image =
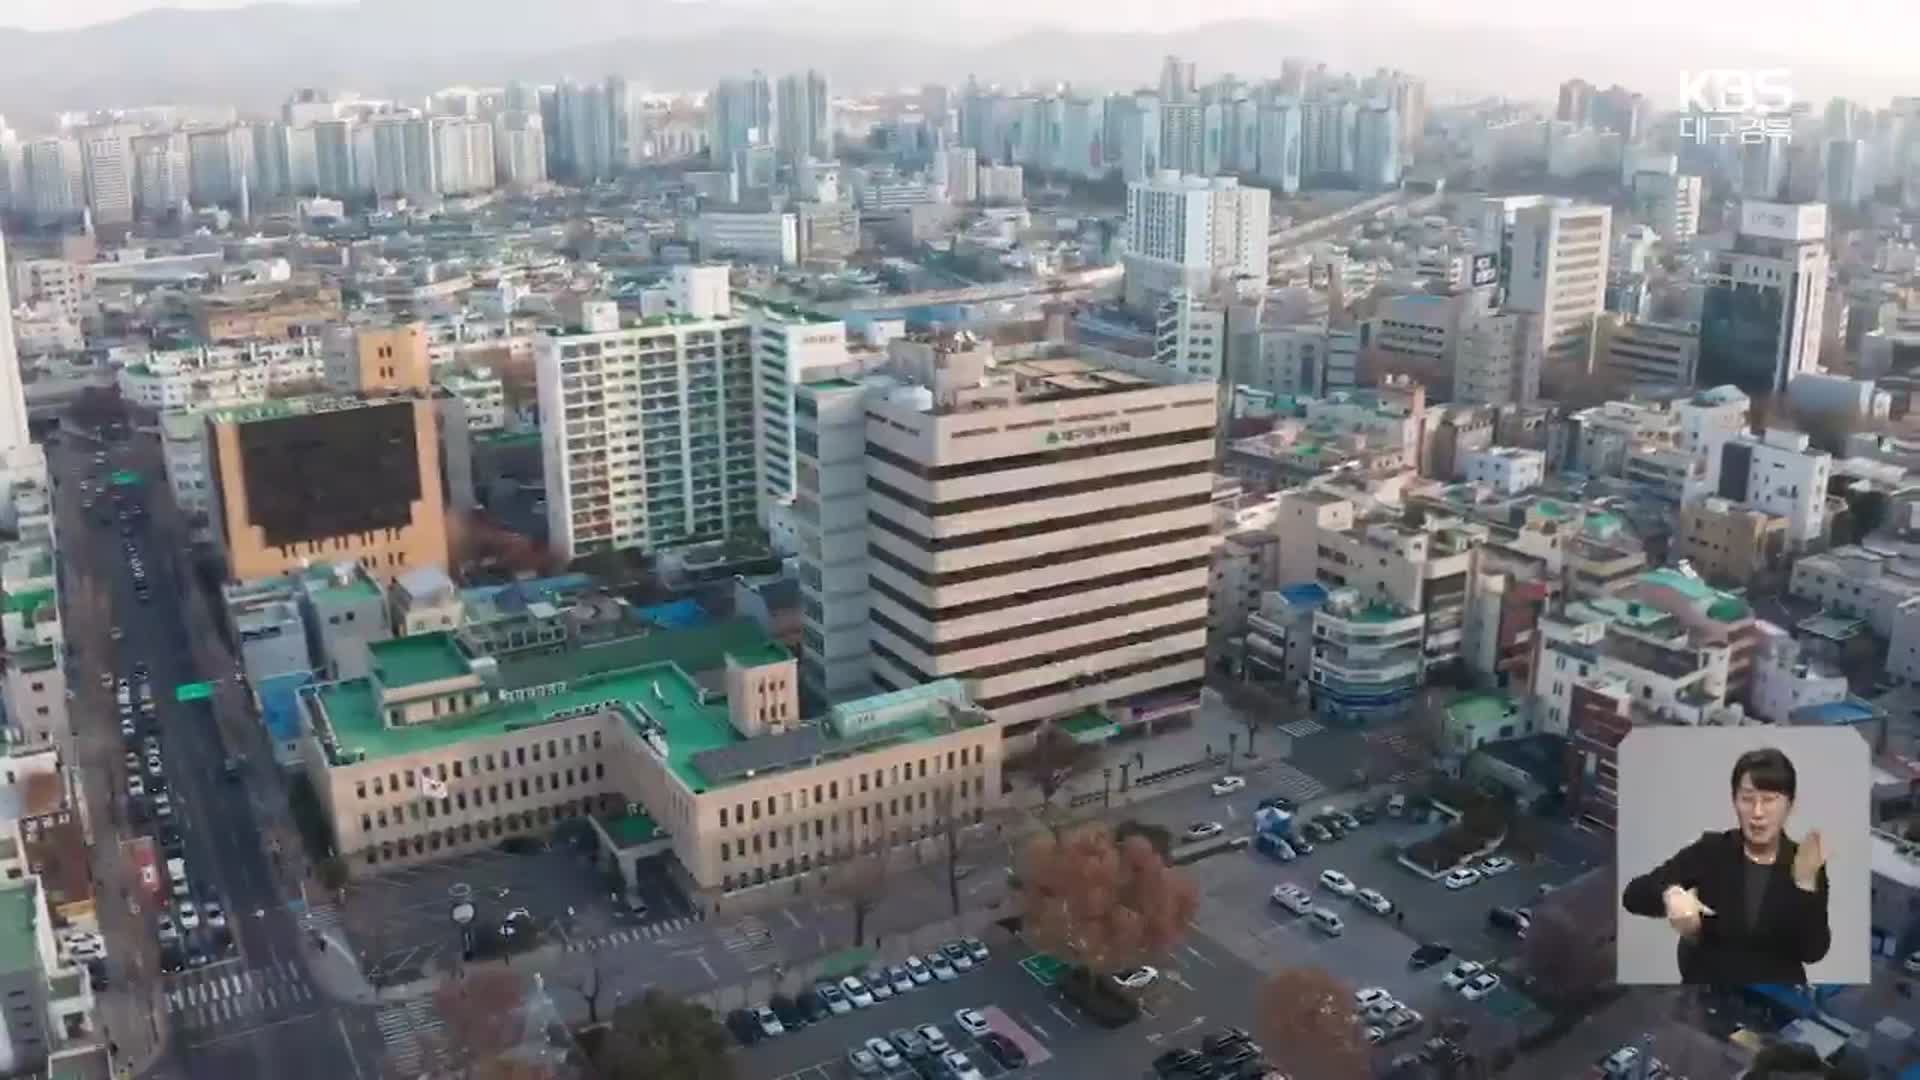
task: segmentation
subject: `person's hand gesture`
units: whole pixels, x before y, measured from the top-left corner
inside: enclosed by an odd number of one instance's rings
[[[1667,921],[1681,936],[1691,938],[1699,933],[1702,916],[1717,914],[1699,899],[1695,890],[1675,885],[1668,888],[1663,895]]]
[[[1808,833],[1798,846],[1791,868],[1792,876],[1797,887],[1808,892],[1817,890],[1818,876],[1826,862],[1821,835],[1817,829]]]

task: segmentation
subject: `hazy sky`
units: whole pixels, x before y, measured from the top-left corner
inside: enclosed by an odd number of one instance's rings
[[[1560,0],[1372,0],[1363,7],[1392,6],[1420,19],[1453,23],[1499,22],[1550,29],[1573,29],[1597,17],[1664,37],[1698,40],[1704,66],[1711,66],[1716,42],[1741,42],[1758,48],[1830,58],[1852,56],[1871,62],[1894,59],[1920,35],[1920,3],[1912,0]],[[1340,9],[1340,0],[948,0],[986,18],[1033,20],[1092,28],[1142,30],[1160,26],[1197,24],[1221,18],[1278,17],[1304,10]],[[162,6],[210,9],[240,6],[245,0],[172,0],[170,5],[147,0],[0,0],[0,24],[35,29],[74,28]],[[829,9],[851,3],[871,9],[872,0],[801,0],[806,6]],[[349,3],[353,0],[287,0],[296,3]],[[731,0],[740,6],[781,0]],[[376,12],[383,0],[369,4]]]

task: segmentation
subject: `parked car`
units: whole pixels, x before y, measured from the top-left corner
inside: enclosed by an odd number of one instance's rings
[[[970,971],[974,965],[973,958],[964,944],[958,941],[950,941],[942,944],[941,951],[956,972]]]
[[[986,962],[990,957],[990,950],[983,941],[975,937],[969,937],[961,940],[961,944],[965,947],[969,956],[976,965]]]
[[[1142,990],[1157,980],[1159,974],[1156,968],[1145,965],[1118,973],[1112,976],[1117,984],[1131,990]]]
[[[1003,1068],[1009,1070],[1023,1068],[1027,1061],[1024,1051],[1004,1036],[997,1033],[989,1032],[978,1036],[979,1045]]]
[[[1369,1006],[1382,1002],[1392,1002],[1393,998],[1390,992],[1380,987],[1366,987],[1354,992],[1355,1011],[1364,1012]]]
[[[1524,937],[1530,926],[1530,917],[1518,910],[1505,907],[1494,907],[1489,910],[1488,921],[1493,928]]]
[[[915,985],[926,985],[935,980],[929,965],[918,956],[908,956],[904,962],[905,969]]]
[[[1443,979],[1444,985],[1450,989],[1458,989],[1470,980],[1484,972],[1484,965],[1471,961],[1462,961],[1453,968]]]
[[[1321,872],[1319,882],[1322,887],[1338,896],[1345,897],[1351,897],[1355,895],[1357,889],[1353,882],[1344,874],[1336,870],[1329,869]]]
[[[875,1003],[875,998],[864,983],[856,976],[849,975],[842,979],[838,988],[846,1000],[855,1008],[863,1008],[872,1007]]]
[[[882,1066],[890,1070],[903,1067],[904,1061],[897,1048],[884,1039],[877,1037],[869,1037],[864,1044],[864,1049],[871,1053]]]
[[[970,1035],[977,1037],[987,1033],[990,1029],[985,1016],[976,1009],[968,1008],[961,1008],[954,1013],[955,1022]]]
[[[932,973],[934,979],[941,982],[952,981],[957,977],[957,972],[946,956],[941,953],[936,952],[927,954],[926,959],[926,965]]]
[[[785,1031],[796,1031],[806,1026],[808,1021],[805,1011],[800,1008],[798,1001],[783,994],[775,994],[769,999],[768,1008],[773,1012]]]
[[[1216,796],[1222,796],[1235,793],[1245,789],[1246,785],[1245,778],[1238,776],[1226,776],[1215,781],[1211,786],[1211,793]]]
[[[1395,906],[1382,894],[1376,890],[1369,888],[1358,889],[1354,898],[1359,905],[1383,917],[1392,914]]]
[[[949,1050],[939,1055],[945,1074],[951,1080],[984,1080],[983,1075],[973,1064],[964,1052],[956,1050]]]
[[[889,977],[883,969],[876,968],[863,975],[861,980],[870,995],[876,1002],[891,999],[895,992]]]
[[[1482,875],[1478,870],[1464,867],[1454,869],[1448,872],[1443,879],[1444,886],[1450,890],[1460,890],[1471,886],[1482,880]]]
[[[1274,887],[1270,894],[1270,901],[1275,904],[1281,906],[1295,915],[1305,915],[1312,909],[1313,903],[1311,895],[1299,887],[1289,883],[1283,883]]]
[[[1490,972],[1483,971],[1468,980],[1459,987],[1460,994],[1468,1000],[1476,1001],[1485,997],[1500,985],[1500,977]]]
[[[834,1012],[827,1000],[814,990],[804,990],[796,998],[796,1004],[809,1023],[816,1023],[831,1017]]]
[[[883,1067],[873,1051],[863,1046],[850,1050],[848,1054],[848,1065],[855,1076],[866,1077],[882,1075]]]
[[[786,1030],[781,1020],[772,1008],[763,1005],[756,1008],[753,1012],[753,1018],[759,1030],[764,1037],[772,1037],[784,1034]]]
[[[1184,835],[1187,842],[1195,842],[1205,840],[1219,835],[1224,832],[1224,826],[1218,822],[1199,822],[1189,826]]]
[[[1482,875],[1488,877],[1495,876],[1505,873],[1514,868],[1514,862],[1508,857],[1495,855],[1485,860],[1477,867]]]
[[[1413,970],[1421,970],[1436,965],[1451,956],[1451,947],[1436,943],[1425,943],[1418,946],[1411,954],[1409,960],[1409,968]]]
[[[743,1046],[751,1046],[757,1043],[763,1036],[753,1013],[745,1009],[735,1009],[728,1013],[724,1020],[724,1025],[737,1043]]]
[[[927,1046],[930,1053],[938,1055],[946,1052],[951,1047],[945,1035],[936,1025],[929,1023],[919,1025],[914,1029],[916,1033]]]
[[[889,1034],[888,1038],[901,1054],[908,1058],[921,1058],[927,1056],[928,1050],[923,1039],[908,1029],[896,1029]]]
[[[852,1011],[854,1004],[838,985],[825,980],[814,983],[813,992],[824,1002],[831,1014],[844,1014]]]
[[[918,983],[906,967],[895,965],[889,967],[886,973],[894,991],[903,994],[916,988]]]
[[[1189,1077],[1195,1074],[1210,1075],[1212,1071],[1206,1057],[1199,1052],[1190,1048],[1176,1048],[1164,1052],[1154,1058],[1152,1066],[1156,1075],[1167,1080]]]

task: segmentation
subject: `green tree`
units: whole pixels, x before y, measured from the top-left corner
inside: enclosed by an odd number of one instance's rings
[[[678,999],[654,988],[638,999],[618,1006],[594,1057],[598,1073],[604,1080],[653,1080],[670,1077],[680,1080],[731,1080],[735,1075],[734,1060],[729,1053],[730,1037],[708,1007]]]

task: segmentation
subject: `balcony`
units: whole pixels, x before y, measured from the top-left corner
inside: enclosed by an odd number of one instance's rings
[[[1424,669],[1422,658],[1418,653],[1409,654],[1402,652],[1390,657],[1359,658],[1342,654],[1336,651],[1315,648],[1313,664],[1316,681],[1324,677],[1355,687],[1385,688],[1401,684],[1417,687]]]

